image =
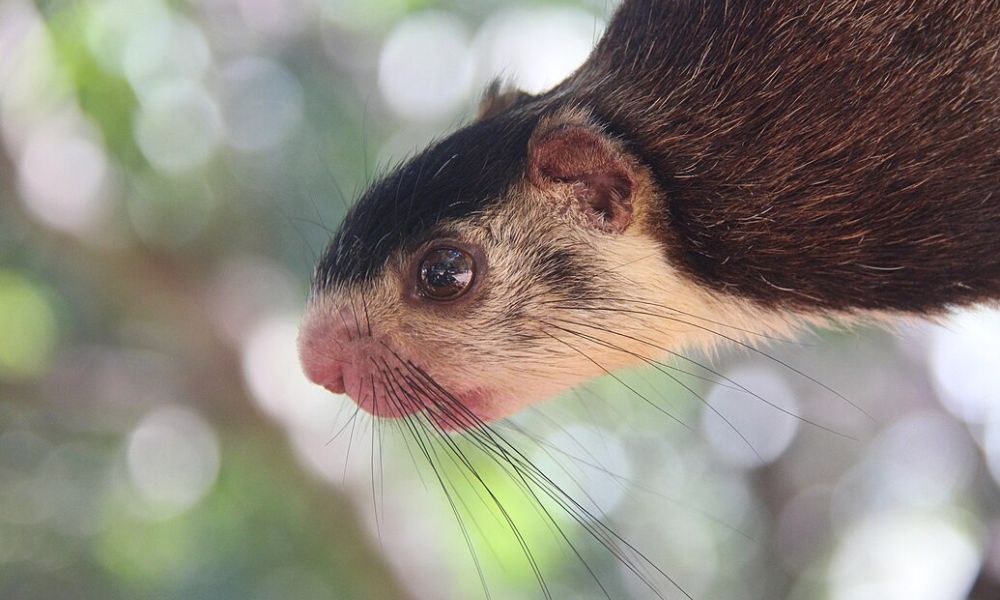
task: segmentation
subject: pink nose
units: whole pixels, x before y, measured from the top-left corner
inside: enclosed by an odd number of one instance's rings
[[[331,319],[327,318],[319,321],[311,319],[304,324],[300,333],[299,344],[300,360],[306,375],[310,380],[334,393],[342,394],[347,392],[346,379],[356,377],[355,358],[356,332],[348,330],[342,319],[337,318]]]
[[[395,358],[378,339],[372,337],[365,326],[358,328],[354,326],[354,318],[334,313],[334,315],[309,315],[301,330],[299,340],[300,360],[306,375],[313,382],[336,394],[347,394],[365,411],[377,416],[388,417],[397,417],[419,411],[420,407],[414,405],[397,386],[385,381],[385,365],[394,363]]]
[[[344,376],[344,369],[340,363],[335,362],[330,364],[314,377],[310,377],[313,382],[336,394],[342,394],[346,392],[346,388]]]

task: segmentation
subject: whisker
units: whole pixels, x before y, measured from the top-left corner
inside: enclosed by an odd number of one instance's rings
[[[738,339],[715,330],[686,320],[647,311],[620,309],[622,308],[582,306],[578,307],[570,306],[562,306],[561,308],[572,310],[605,311],[644,315],[661,318],[687,325],[717,336],[745,349],[759,355],[820,387],[846,403],[865,416],[871,421],[875,421],[874,417],[864,409],[825,383],[807,374],[788,363],[766,352]],[[654,303],[618,298],[607,298],[606,300],[625,302],[632,302],[640,304],[651,304],[655,306],[661,306]],[[600,300],[600,298],[592,298],[589,300]]]
[[[473,542],[459,510],[446,483],[447,479],[442,474],[434,462],[435,453],[429,439],[422,437],[414,422],[419,422],[406,415],[404,420],[418,446],[424,455],[436,478],[456,519],[475,567],[487,600],[491,600],[492,596],[489,590],[485,575]],[[385,381],[389,395],[395,399],[397,409],[405,415],[403,403],[397,393],[396,387],[405,394],[405,392],[392,377],[387,377]]]
[[[542,322],[547,325],[578,337],[633,356],[651,365],[687,391],[723,421],[744,443],[763,464],[763,458],[749,439],[725,416],[692,388],[653,362],[614,344],[605,341],[570,329]]]
[[[555,336],[548,332],[541,330],[545,335],[564,345],[585,358],[600,369],[607,375],[659,412],[667,416],[688,430],[693,432],[693,428],[678,417],[667,411],[641,393],[618,376],[603,366],[587,354],[565,341]]]
[[[343,310],[337,310],[336,313],[340,319],[344,326],[348,337],[347,341],[348,343],[352,342],[356,339],[351,332],[350,327],[343,315]]]
[[[356,305],[356,296],[352,289],[348,296],[350,304],[352,317],[354,321],[356,333],[358,338],[364,337],[364,335],[361,331],[361,328]]]
[[[364,312],[368,338],[369,337],[373,336],[371,324],[370,317],[367,304],[367,299],[365,294],[361,294],[362,301],[362,305]]]
[[[659,303],[632,298],[620,297],[587,296],[583,298],[575,298],[571,300],[554,300],[544,301],[545,304],[558,304],[568,302],[580,304],[579,309],[585,310],[617,311],[621,309],[610,306],[594,306],[592,302],[629,303],[657,308],[674,314],[693,319],[770,341],[793,345],[806,346],[802,342],[749,329],[681,310],[671,306]],[[702,326],[683,321],[677,321],[684,324],[704,330]],[[653,316],[667,317],[654,313],[644,313]],[[631,283],[631,280],[625,279]],[[630,312],[622,310],[621,312]],[[708,330],[712,333],[716,332]]]
[[[525,489],[542,508],[561,536],[601,589],[607,596],[607,591],[582,555],[548,511],[535,492],[536,487],[552,500],[589,534],[618,560],[658,597],[665,598],[657,587],[623,551],[615,547],[615,542],[619,543],[646,565],[653,569],[689,599],[694,600],[674,579],[633,545],[591,513],[540,470],[520,451],[460,403],[419,367],[410,363],[406,364],[451,402],[456,410],[469,414],[471,419],[479,422],[481,426],[467,430],[468,434],[478,439],[478,445],[504,469],[508,465],[515,470],[511,475],[521,478],[525,485]]]
[[[542,572],[523,534],[512,517],[499,499],[480,475],[466,455],[457,446],[451,438],[437,430],[442,442],[472,475],[487,494],[500,512],[521,548],[535,576],[544,595],[548,599],[552,597]],[[419,384],[401,374],[411,388]],[[436,402],[433,398],[425,396],[426,399]]]
[[[325,445],[329,446],[357,419],[361,410],[360,405],[356,405],[354,411],[342,427],[327,441]]]
[[[524,427],[511,422],[506,422],[501,425],[529,439],[534,443],[547,448],[554,452],[562,455],[573,461],[598,471],[621,483],[624,489],[637,490],[672,503],[698,515],[743,537],[749,541],[759,545],[758,540],[748,533],[712,514],[697,508],[673,496],[668,495],[631,478],[624,476],[609,469],[603,465],[591,455],[592,461],[586,459],[548,442],[544,439],[527,431]],[[589,451],[583,446],[578,444],[589,456]]]
[[[346,477],[353,443],[355,428],[358,419],[352,419],[351,422],[352,423],[348,440],[348,445],[345,456],[345,460],[342,478],[342,484],[346,484]],[[363,385],[362,387],[361,394],[363,398]],[[360,411],[360,404],[359,409]]]
[[[377,418],[373,423],[371,439],[370,457],[371,479],[371,487],[374,516],[377,536],[380,546],[382,545],[382,541],[381,524],[379,515],[378,496],[376,490],[375,463],[376,445],[375,441],[376,437],[376,429],[379,427]],[[371,385],[373,392],[373,404],[376,415],[378,412],[377,404],[379,402],[375,393],[375,387],[374,374],[371,374]]]
[[[691,363],[700,368],[720,378],[730,385],[723,384],[708,378],[701,378],[720,386],[745,393],[780,412],[816,428],[846,439],[857,441],[856,438],[813,421],[768,400],[739,383],[706,365],[644,339],[619,332],[606,328],[572,320],[556,319],[560,322],[591,328],[639,342]],[[608,345],[612,348],[638,358],[661,372],[665,369],[677,370],[690,375],[696,376],[652,358],[635,353],[615,345]],[[673,380],[680,383],[676,378],[667,374]]]
[[[592,569],[563,530],[537,497],[521,465],[517,462],[493,439],[493,435],[488,426],[476,417],[446,392],[428,375],[410,363],[405,366],[415,374],[439,390],[433,394],[439,398],[444,398],[453,404],[460,412],[468,413],[469,419],[478,422],[481,426],[467,430],[475,433],[469,437],[479,449],[496,463],[521,489],[532,500],[532,504],[544,517],[546,522],[564,541],[591,576],[607,598],[611,597]],[[516,525],[510,520],[508,526],[514,534],[530,563],[534,563],[533,555]],[[582,520],[568,510],[558,498],[550,492],[550,496],[579,523],[584,524]],[[546,597],[550,597],[539,569],[535,573],[537,578],[542,578],[540,583]],[[429,398],[438,410],[447,411],[447,407],[443,407],[437,399]],[[507,512],[501,505],[500,509],[507,519]],[[492,492],[487,492],[498,502]],[[536,480],[534,485],[540,485]]]

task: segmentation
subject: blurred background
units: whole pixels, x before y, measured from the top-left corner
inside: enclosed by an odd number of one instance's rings
[[[384,166],[471,117],[481,88],[498,73],[531,93],[549,88],[582,62],[616,5],[602,0],[554,1],[438,0],[0,0],[0,598],[328,599],[615,598],[934,600],[1000,598],[1000,312],[977,310],[885,331],[813,331],[796,341],[705,356],[725,378],[680,376],[680,382],[652,369],[597,382],[500,424],[498,431],[546,477],[527,482],[462,438],[423,447],[399,425],[375,424],[347,401],[305,383],[293,347],[314,261],[357,191]]]

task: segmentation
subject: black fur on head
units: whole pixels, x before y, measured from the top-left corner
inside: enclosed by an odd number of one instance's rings
[[[501,199],[505,191],[523,174],[528,142],[540,116],[530,110],[516,110],[478,121],[435,143],[379,180],[364,193],[351,210],[317,266],[314,283],[316,290],[327,289],[337,284],[357,284],[375,277],[394,251],[415,247],[441,233],[436,229],[443,221],[471,215],[488,207]]]
[[[370,279],[394,251],[425,240],[443,220],[468,217],[502,200],[504,191],[525,175],[526,148],[541,117],[560,106],[581,108],[653,175],[656,193],[634,199],[658,219],[653,229],[672,268],[704,288],[772,310],[895,311],[926,313],[1000,297],[1000,12],[995,1],[809,0],[802,2],[757,2],[749,0],[627,0],[586,64],[551,92],[537,98],[491,85],[481,108],[482,119],[434,145],[371,187],[352,211],[318,267],[316,288]]]

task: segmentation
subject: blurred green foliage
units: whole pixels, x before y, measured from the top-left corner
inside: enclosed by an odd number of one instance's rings
[[[42,374],[49,364],[57,339],[56,321],[51,304],[47,299],[45,292],[18,273],[0,271],[0,371],[5,379],[15,380],[36,377]]]

